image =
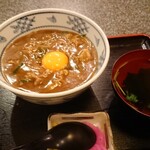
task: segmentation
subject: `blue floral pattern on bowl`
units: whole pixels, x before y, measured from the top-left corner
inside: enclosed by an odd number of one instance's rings
[[[0,43],[5,42],[6,42],[6,38],[2,36],[0,36]]]
[[[16,23],[15,21],[16,25],[9,26],[13,29],[15,29],[13,31],[14,33],[18,33],[20,31],[22,33],[30,30],[33,25],[34,27],[33,23],[35,22],[35,17],[30,18],[26,16],[24,17],[23,17],[17,20],[16,19]]]
[[[46,104],[57,104],[66,101],[66,99],[70,99],[83,91],[97,79],[101,74],[104,70],[108,62],[110,53],[109,44],[106,36],[102,29],[95,23],[90,19],[80,14],[67,10],[59,9],[55,9],[51,8],[53,9],[42,9],[29,11],[18,15],[7,20],[7,21],[0,25],[0,55],[2,55],[6,47],[17,38],[26,34],[33,31],[42,29],[52,29],[56,30],[69,31],[78,33],[82,35],[86,35],[87,38],[89,38],[96,48],[98,53],[98,59],[99,59],[97,72],[95,74],[92,79],[89,79],[82,87],[82,85],[74,89],[66,91],[62,94],[58,92],[58,95],[53,93],[48,96],[45,93],[45,97],[40,97],[41,95],[37,93],[27,93],[13,88],[7,83],[3,77],[2,73],[0,71],[0,85],[7,89],[8,89],[17,95],[31,102],[41,104],[45,103]],[[70,93],[68,94],[65,93]]]
[[[78,15],[71,14],[65,13],[67,12],[62,13],[55,11],[47,11],[49,10],[45,11],[37,12],[30,14],[25,14],[24,16],[18,17],[10,22],[9,25],[3,26],[3,28],[1,29],[0,38],[0,47],[3,51],[9,43],[16,38],[21,35],[31,31],[43,28],[55,29],[59,30],[63,30],[77,32],[80,34],[86,35],[93,43],[99,50],[99,54],[101,67],[105,59],[105,51],[106,49],[105,44],[103,40],[103,38],[99,32],[92,23],[88,22],[87,21],[86,19],[76,16]],[[8,34],[6,36],[6,33],[10,33]]]

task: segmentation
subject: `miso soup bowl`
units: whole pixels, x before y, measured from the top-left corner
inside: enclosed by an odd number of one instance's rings
[[[15,88],[8,83],[7,83],[2,74],[2,70],[1,68],[0,77],[0,85],[4,88],[10,91],[25,100],[38,104],[43,104],[47,105],[63,103],[71,99],[76,96],[82,92],[88,87],[102,74],[105,69],[109,59],[110,53],[110,49],[107,37],[106,36],[102,29],[93,21],[85,16],[78,13],[67,10],[62,9],[46,8],[47,9],[42,9],[34,10],[22,13],[9,19],[0,25],[0,54],[2,55],[7,45],[8,45],[14,40],[24,34],[28,32],[29,33],[35,30],[42,29],[53,29],[65,31],[70,31],[75,32],[81,34],[86,34],[87,38],[89,38],[92,42],[96,48],[98,55],[98,65],[96,73],[87,81],[81,85],[69,90],[55,93],[45,93],[47,94],[42,93],[28,92],[21,90]]]
[[[141,102],[139,102],[133,99],[134,100],[131,99],[132,97],[138,100],[139,100],[139,97],[137,95],[137,90],[140,95],[144,93],[144,94],[148,95],[149,91],[148,92],[148,88],[144,88],[147,86],[142,86],[141,83],[146,83],[146,85],[150,83],[149,70],[150,72],[150,50],[147,50],[139,49],[137,50],[133,50],[126,53],[119,57],[114,64],[112,70],[112,79],[111,77],[113,87],[116,93],[120,99],[121,100],[128,106],[136,112],[144,116],[150,117],[150,109],[148,108],[143,109],[142,106],[142,98],[144,97],[140,96],[140,98]],[[131,88],[133,93],[129,93],[124,89],[130,89],[131,92]],[[132,95],[131,94],[133,94],[137,97],[136,98]],[[127,94],[130,94],[128,97],[127,98]],[[128,85],[127,83],[128,81]],[[129,86],[130,84],[130,88]]]

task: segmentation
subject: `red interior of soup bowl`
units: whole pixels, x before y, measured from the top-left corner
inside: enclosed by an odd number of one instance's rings
[[[114,89],[120,98],[129,106],[138,112],[146,116],[150,117],[150,109],[139,109],[135,103],[131,102],[130,101],[126,99],[126,95],[122,89],[122,88],[124,85],[124,81],[129,73],[134,74],[136,75],[139,71],[141,69],[150,69],[150,50],[135,50],[130,52],[129,52],[121,56],[114,64],[112,71],[112,84],[114,88]],[[141,86],[140,88],[142,88]]]

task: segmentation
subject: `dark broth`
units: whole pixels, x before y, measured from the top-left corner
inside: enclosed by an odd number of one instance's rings
[[[125,80],[124,81],[124,86],[123,88],[126,93],[127,93],[127,92],[131,94],[131,93],[137,96],[138,102],[137,102],[133,104],[137,106],[139,110],[143,110],[150,113],[150,68],[147,69],[141,69],[137,72],[139,73],[128,73],[128,74]]]
[[[85,36],[80,35],[76,33],[56,30],[37,30],[39,31],[34,31],[17,39],[10,44],[4,51],[1,62],[2,66],[2,72],[5,79],[13,86],[19,89],[28,91],[32,91],[41,93],[45,93],[58,92],[66,90],[71,89],[85,82],[91,78],[95,72],[97,68],[98,57],[97,52],[94,46],[90,40]],[[64,53],[68,58],[68,63],[65,68],[55,71],[50,70],[43,67],[42,63],[42,59],[45,54],[52,52],[53,51],[58,51]]]

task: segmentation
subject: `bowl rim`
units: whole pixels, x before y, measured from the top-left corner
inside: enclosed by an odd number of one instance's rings
[[[114,82],[115,82],[114,80],[116,73],[115,71],[114,73],[114,69],[117,63],[119,63],[120,60],[128,55],[137,53],[141,53],[146,51],[146,52],[150,53],[150,49],[134,49],[136,50],[129,51],[121,55],[114,63],[112,68],[111,81],[113,87],[119,98],[128,106],[140,114],[141,114],[147,117],[150,117],[150,114],[144,113],[146,112],[141,111],[131,104],[129,103],[131,102],[128,102],[123,94],[116,86]],[[117,67],[116,71],[117,71],[123,66],[118,66],[120,67]]]
[[[106,50],[106,56],[102,66],[101,65],[101,69],[97,71],[97,73],[90,79],[86,82],[80,85],[68,90],[60,92],[52,93],[39,93],[31,91],[32,92],[27,92],[22,90],[16,89],[10,85],[0,80],[0,85],[1,85],[6,89],[7,89],[16,94],[28,97],[43,98],[50,97],[48,98],[57,97],[61,97],[66,95],[70,95],[74,93],[78,92],[92,84],[102,73],[106,67],[108,63],[110,55],[110,48],[109,44],[108,39],[104,32],[99,25],[89,18],[77,12],[71,10],[56,8],[43,8],[41,9],[37,9],[24,12],[14,16],[3,22],[0,26],[0,30],[5,26],[9,24],[10,22],[14,21],[19,18],[24,16],[33,14],[34,13],[54,12],[62,12],[75,15],[86,20],[92,24],[96,29],[98,29],[101,34],[102,37],[105,44]]]

